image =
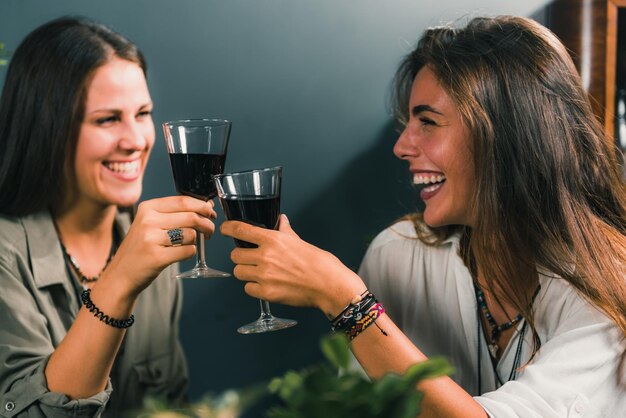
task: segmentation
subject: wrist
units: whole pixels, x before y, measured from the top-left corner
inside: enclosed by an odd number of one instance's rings
[[[326,287],[326,295],[318,305],[319,308],[330,321],[339,314],[368,288],[356,273],[348,270],[344,276],[337,279],[333,284]]]
[[[92,288],[91,296],[95,304],[100,303],[102,308],[106,307],[110,309],[111,315],[115,314],[119,317],[126,317],[133,311],[139,293],[135,289],[128,286],[125,280],[118,276],[112,276],[105,271],[96,284]]]
[[[367,328],[374,323],[385,337],[388,335],[376,322],[379,317],[384,314],[385,311],[383,306],[368,289],[361,294],[355,297],[347,307],[331,321],[331,329],[334,331],[340,331],[346,334],[350,342]]]

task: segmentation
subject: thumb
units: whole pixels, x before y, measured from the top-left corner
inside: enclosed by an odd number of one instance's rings
[[[279,231],[288,233],[297,236],[295,232],[291,227],[289,220],[285,214],[281,214],[280,217],[279,227],[278,229]]]

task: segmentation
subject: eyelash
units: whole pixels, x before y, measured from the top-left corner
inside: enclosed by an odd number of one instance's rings
[[[109,116],[97,119],[95,120],[96,124],[101,125],[112,122],[116,122],[120,120],[120,116],[114,115],[116,116]],[[153,113],[152,112],[151,110],[144,110],[146,111],[142,111],[137,114],[138,117],[144,117],[149,116]]]
[[[109,116],[97,119],[96,118],[96,123],[99,125],[101,125],[112,122],[115,122],[119,120],[119,117],[117,116]]]
[[[428,118],[423,117],[419,119],[422,124],[422,125],[431,126],[435,126],[436,124],[434,121]]]

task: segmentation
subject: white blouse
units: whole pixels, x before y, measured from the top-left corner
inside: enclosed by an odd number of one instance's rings
[[[610,319],[581,297],[574,288],[562,279],[540,275],[541,288],[534,302],[536,327],[542,345],[532,362],[527,365],[532,344],[532,333],[527,328],[521,346],[520,365],[524,366],[513,380],[508,380],[514,365],[524,321],[518,326],[494,371],[485,339],[479,330],[476,298],[471,276],[458,254],[459,237],[451,237],[438,247],[427,246],[417,239],[412,222],[402,221],[380,233],[368,249],[359,272],[369,288],[384,305],[389,316],[418,348],[428,356],[444,355],[456,369],[452,378],[480,403],[491,417],[504,418],[596,417],[626,418],[626,376],[621,376],[621,386],[618,382],[618,366],[625,346],[619,330]],[[504,384],[499,385],[496,372]]]

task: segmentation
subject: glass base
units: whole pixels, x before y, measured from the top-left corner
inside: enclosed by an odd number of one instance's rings
[[[261,317],[256,321],[238,328],[237,332],[241,334],[246,334],[261,333],[280,330],[292,327],[297,325],[297,321],[289,319],[284,319],[275,317],[271,315],[261,315]]]
[[[192,279],[215,278],[222,278],[229,277],[232,275],[229,273],[217,270],[207,267],[196,267],[191,270],[177,274],[175,278],[182,279]]]

